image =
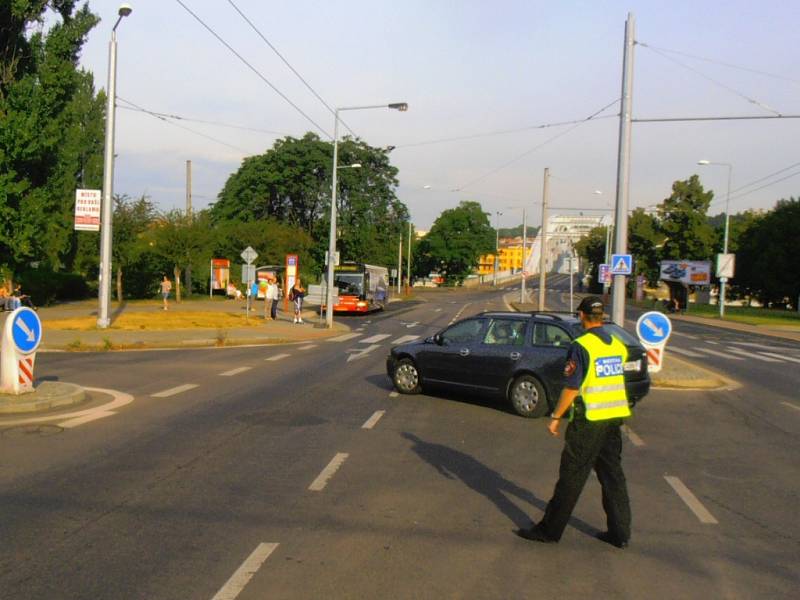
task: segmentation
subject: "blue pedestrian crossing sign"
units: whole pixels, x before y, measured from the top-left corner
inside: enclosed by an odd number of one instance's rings
[[[657,311],[651,311],[642,315],[638,320],[636,326],[637,335],[644,344],[652,346],[663,346],[667,342],[672,330],[672,325],[670,319],[662,313]]]
[[[611,266],[610,271],[612,275],[632,275],[632,255],[628,254],[613,254],[611,260]]]
[[[11,336],[13,344],[21,354],[30,354],[36,351],[42,339],[42,328],[40,319],[35,311],[27,307],[22,307],[13,312],[8,318],[12,320],[11,331]]]

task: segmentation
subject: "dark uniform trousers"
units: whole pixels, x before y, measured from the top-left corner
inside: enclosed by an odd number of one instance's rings
[[[581,418],[570,422],[565,434],[565,446],[562,453],[558,480],[552,498],[548,504],[543,518],[537,527],[552,539],[559,540],[562,535],[592,468],[595,469],[602,488],[602,504],[607,516],[608,531],[617,540],[628,541],[630,536],[631,514],[625,478],[621,464],[622,441],[620,427],[623,419],[615,419],[600,421],[588,421]]]

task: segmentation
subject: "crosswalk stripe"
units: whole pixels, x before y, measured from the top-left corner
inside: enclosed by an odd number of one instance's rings
[[[692,358],[699,358],[703,356],[701,354],[693,351],[673,346],[669,346],[668,351],[674,352],[678,354]]]
[[[290,356],[290,354],[284,354],[286,353],[282,354],[278,354],[265,359],[265,361],[276,361],[281,360]]]
[[[244,366],[236,368],[223,372],[219,374],[220,376],[231,377],[251,369],[253,367],[247,366]]]
[[[394,345],[402,344],[417,340],[421,336],[409,335],[405,335],[407,336],[402,336],[392,341],[391,344]]]
[[[362,343],[376,343],[381,341],[387,338],[391,337],[391,334],[377,334],[370,337],[359,340]]]
[[[762,352],[761,354],[779,359],[793,362],[800,363],[800,359],[789,356],[787,356],[776,354],[769,352]]]
[[[731,360],[735,360],[739,361],[744,360],[742,357],[736,356],[731,355],[731,354],[718,351],[707,348],[698,348],[701,352],[715,356]]]
[[[340,342],[347,341],[362,335],[361,333],[348,333],[336,337],[330,338],[325,341],[329,342]]]
[[[762,361],[763,362],[781,362],[780,360],[757,354],[753,352],[742,349],[736,348],[729,348],[730,351],[740,355]]]
[[[302,351],[303,351],[312,349],[317,347],[316,344],[308,344],[297,348]]]

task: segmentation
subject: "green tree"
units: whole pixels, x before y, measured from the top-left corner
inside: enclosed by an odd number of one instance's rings
[[[13,272],[29,262],[38,261],[53,269],[62,269],[73,257],[77,238],[71,227],[75,189],[80,181],[98,187],[102,152],[103,98],[95,95],[91,75],[78,69],[78,57],[87,35],[98,21],[86,5],[77,10],[75,1],[17,0],[0,4],[0,158],[0,263]],[[45,31],[41,24],[51,21],[52,25]]]
[[[607,227],[603,226],[599,226],[590,230],[588,234],[579,240],[574,244],[574,248],[577,254],[589,263],[591,268],[590,273],[590,289],[595,292],[599,291],[601,287],[598,281],[598,277],[599,265],[605,263],[606,249],[606,243]]]
[[[479,258],[483,254],[493,251],[495,246],[495,233],[489,222],[488,216],[478,202],[462,201],[457,208],[445,210],[435,221],[430,231],[417,245],[415,249],[413,270],[416,276],[424,276],[433,271],[439,272],[444,277],[446,285],[459,285],[477,267]]]
[[[704,190],[697,175],[693,175],[687,180],[674,182],[671,196],[665,199],[658,207],[660,229],[666,238],[661,253],[662,259],[707,260],[711,258],[714,248],[715,234],[706,216],[707,211],[713,197],[713,192]]]
[[[138,200],[133,200],[126,196],[115,196],[115,206],[113,218],[113,233],[112,256],[113,265],[116,269],[116,285],[117,299],[120,303],[123,298],[123,273],[139,264],[141,256],[148,248],[147,242],[143,238],[158,213],[148,196],[142,195]]]
[[[659,278],[661,254],[660,249],[665,240],[665,236],[657,219],[642,208],[637,208],[630,214],[628,222],[628,252],[633,255],[635,263],[635,272],[644,276],[651,285],[657,284]]]
[[[800,229],[800,199],[780,200],[774,209],[765,215],[756,217],[739,238],[734,283],[740,289],[766,304],[770,303],[777,304],[796,303],[800,294],[800,263],[797,259],[797,233]]]

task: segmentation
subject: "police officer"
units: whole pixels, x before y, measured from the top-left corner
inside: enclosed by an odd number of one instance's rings
[[[578,313],[586,332],[573,342],[568,353],[564,371],[566,383],[548,426],[550,433],[558,437],[561,421],[569,409],[569,423],[566,430],[564,449],[562,453],[558,481],[542,520],[531,528],[518,530],[517,534],[525,539],[541,542],[559,542],[591,470],[595,469],[602,488],[602,504],[607,516],[607,531],[598,534],[598,538],[619,548],[627,547],[630,535],[631,514],[625,478],[621,464],[622,441],[620,427],[624,418],[631,415],[626,394],[624,380],[624,364],[627,359],[627,350],[623,343],[609,334],[602,326],[604,307],[602,300],[596,296],[588,296],[579,304]]]

